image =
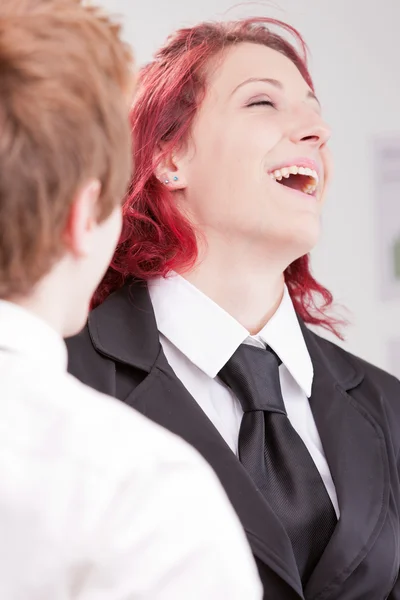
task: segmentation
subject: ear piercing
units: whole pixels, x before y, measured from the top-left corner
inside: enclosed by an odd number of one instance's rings
[[[169,179],[165,179],[163,183],[166,185],[170,183]],[[173,178],[173,182],[174,180],[175,182],[179,180],[180,179],[176,176],[174,176]]]

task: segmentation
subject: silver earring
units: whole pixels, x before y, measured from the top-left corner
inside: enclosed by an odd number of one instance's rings
[[[164,184],[169,184],[170,183],[168,179],[166,179],[165,181],[164,179]]]

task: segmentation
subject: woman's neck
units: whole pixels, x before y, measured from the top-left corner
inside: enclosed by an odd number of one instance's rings
[[[227,248],[225,252],[213,252],[209,246],[205,257],[199,261],[195,268],[188,273],[182,273],[183,277],[204,293],[232,316],[253,335],[260,331],[276,311],[282,299],[284,288],[284,267],[271,260],[266,260],[265,255],[261,257],[246,255],[243,251],[235,252],[231,248]]]

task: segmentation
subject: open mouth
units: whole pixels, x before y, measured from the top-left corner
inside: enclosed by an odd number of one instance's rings
[[[274,171],[270,173],[271,177],[277,182],[284,186],[311,196],[315,196],[316,194],[319,182],[319,178],[316,171],[307,167],[289,166]]]

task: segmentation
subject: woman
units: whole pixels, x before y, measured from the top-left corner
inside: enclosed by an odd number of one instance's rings
[[[304,43],[298,33],[287,25],[264,18],[231,23],[203,24],[176,33],[143,71],[132,116],[136,172],[125,208],[125,232],[111,268],[96,296],[96,307],[83,334],[69,341],[71,371],[83,381],[118,398],[189,441],[205,456],[220,478],[246,530],[264,586],[265,598],[292,600],[301,598],[322,600],[399,599],[400,530],[399,505],[400,382],[311,332],[305,324],[321,325],[335,332],[339,324],[325,314],[332,302],[331,294],[311,277],[308,254],[319,238],[321,213],[330,169],[328,149],[329,129],[324,121],[307,67]],[[272,31],[276,26],[293,35],[299,52],[280,35]]]

